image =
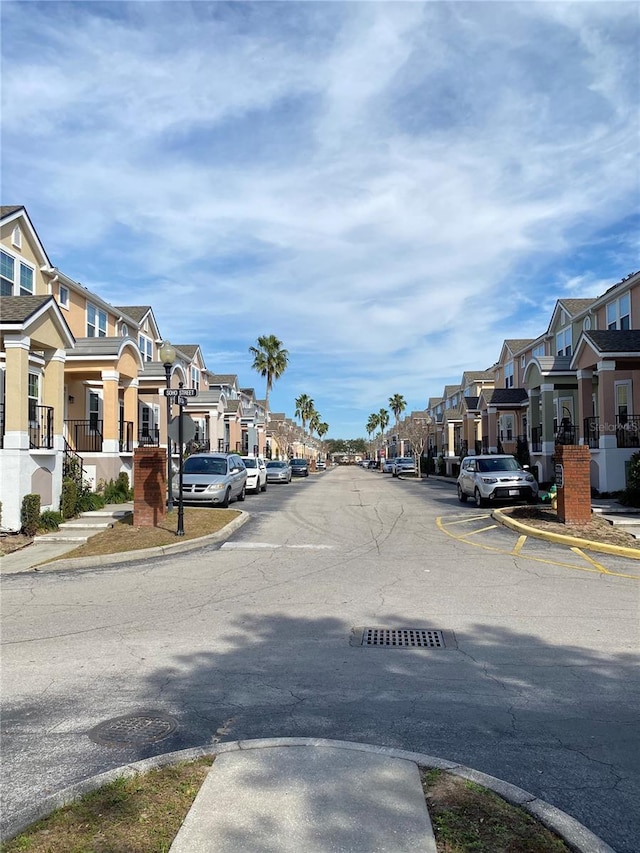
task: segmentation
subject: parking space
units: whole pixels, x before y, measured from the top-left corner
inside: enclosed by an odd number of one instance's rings
[[[571,571],[578,571],[624,578],[633,581],[640,581],[640,562],[619,556],[589,551],[581,548],[549,542],[513,531],[494,520],[490,511],[471,509],[436,517],[436,526],[445,535],[472,548],[478,548],[501,554],[508,554],[520,559],[562,567]]]

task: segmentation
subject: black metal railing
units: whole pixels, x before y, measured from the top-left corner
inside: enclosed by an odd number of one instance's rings
[[[218,452],[223,452],[228,451],[228,445],[225,444],[225,440],[223,439],[218,439]]]
[[[54,408],[49,406],[35,405],[30,413],[30,417],[28,430],[29,436],[29,445],[30,449],[53,449],[53,422]]]
[[[102,452],[103,436],[103,420],[91,418],[88,420],[65,420],[66,438],[71,448],[77,452]]]
[[[0,406],[0,448],[4,448],[5,421],[5,410],[3,402]]]
[[[589,448],[596,449],[599,447],[600,431],[600,422],[599,417],[588,417],[584,419],[584,426],[583,424],[585,441]]]
[[[85,471],[82,457],[72,449],[66,438],[63,437],[64,447],[63,474],[64,478],[72,479],[82,485],[85,475]]]
[[[140,427],[138,435],[138,446],[160,446],[160,430],[158,426],[150,427]]]
[[[555,434],[554,441],[556,445],[578,445],[578,429],[576,425],[568,421],[563,420]]]
[[[488,436],[487,438],[486,436],[482,438],[481,443],[481,450],[483,454],[488,454],[489,450],[489,443]]]
[[[532,427],[531,432],[531,452],[542,452],[542,427]]]
[[[640,447],[640,416],[624,415],[616,415],[616,429],[617,447],[621,448]]]
[[[134,425],[132,421],[121,421],[119,425],[119,452],[124,453],[129,453],[133,452],[133,439]]]

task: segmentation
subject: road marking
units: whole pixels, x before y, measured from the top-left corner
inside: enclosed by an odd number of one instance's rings
[[[570,548],[578,555],[591,564],[587,566],[564,562],[560,560],[555,560],[543,558],[524,553],[520,550],[516,553],[494,546],[472,541],[467,538],[470,534],[457,535],[447,529],[448,527],[458,523],[458,521],[445,523],[442,517],[436,517],[436,526],[446,535],[457,541],[473,547],[477,547],[495,553],[515,556],[535,562],[569,569],[618,577],[640,581],[640,576],[608,570],[576,548]],[[518,540],[514,549],[518,547],[520,540]],[[524,541],[520,546],[522,548]]]
[[[476,520],[480,520],[491,517],[491,513],[486,513],[482,515],[472,516],[466,516],[456,521],[448,522],[448,526],[451,526],[459,524],[464,524]]]
[[[497,524],[493,524],[482,528],[473,530],[463,534],[461,538],[465,538],[473,535],[497,528],[498,526]]]
[[[511,553],[514,555],[518,555],[526,541],[527,536],[523,534],[524,535],[520,535]]]

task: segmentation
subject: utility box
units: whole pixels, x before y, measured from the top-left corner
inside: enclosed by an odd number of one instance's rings
[[[557,512],[559,521],[568,524],[588,524],[591,519],[590,449],[585,445],[557,445],[555,449],[555,471],[557,494]]]
[[[166,450],[158,447],[139,447],[134,450],[134,517],[133,522],[135,527],[154,527],[166,516],[166,477],[167,463]]]

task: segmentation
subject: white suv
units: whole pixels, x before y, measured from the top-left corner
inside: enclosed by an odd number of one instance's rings
[[[246,490],[257,494],[261,491],[266,491],[267,485],[266,463],[261,457],[243,456],[242,459],[247,470]]]
[[[393,464],[392,473],[395,478],[400,474],[407,473],[415,474],[415,461],[413,457],[398,457],[392,460]]]
[[[485,507],[489,502],[502,501],[526,500],[530,503],[536,503],[538,498],[538,485],[532,474],[521,466],[519,462],[511,455],[484,455],[470,456],[463,459],[457,482],[458,500],[463,503],[473,496],[477,507]]]

